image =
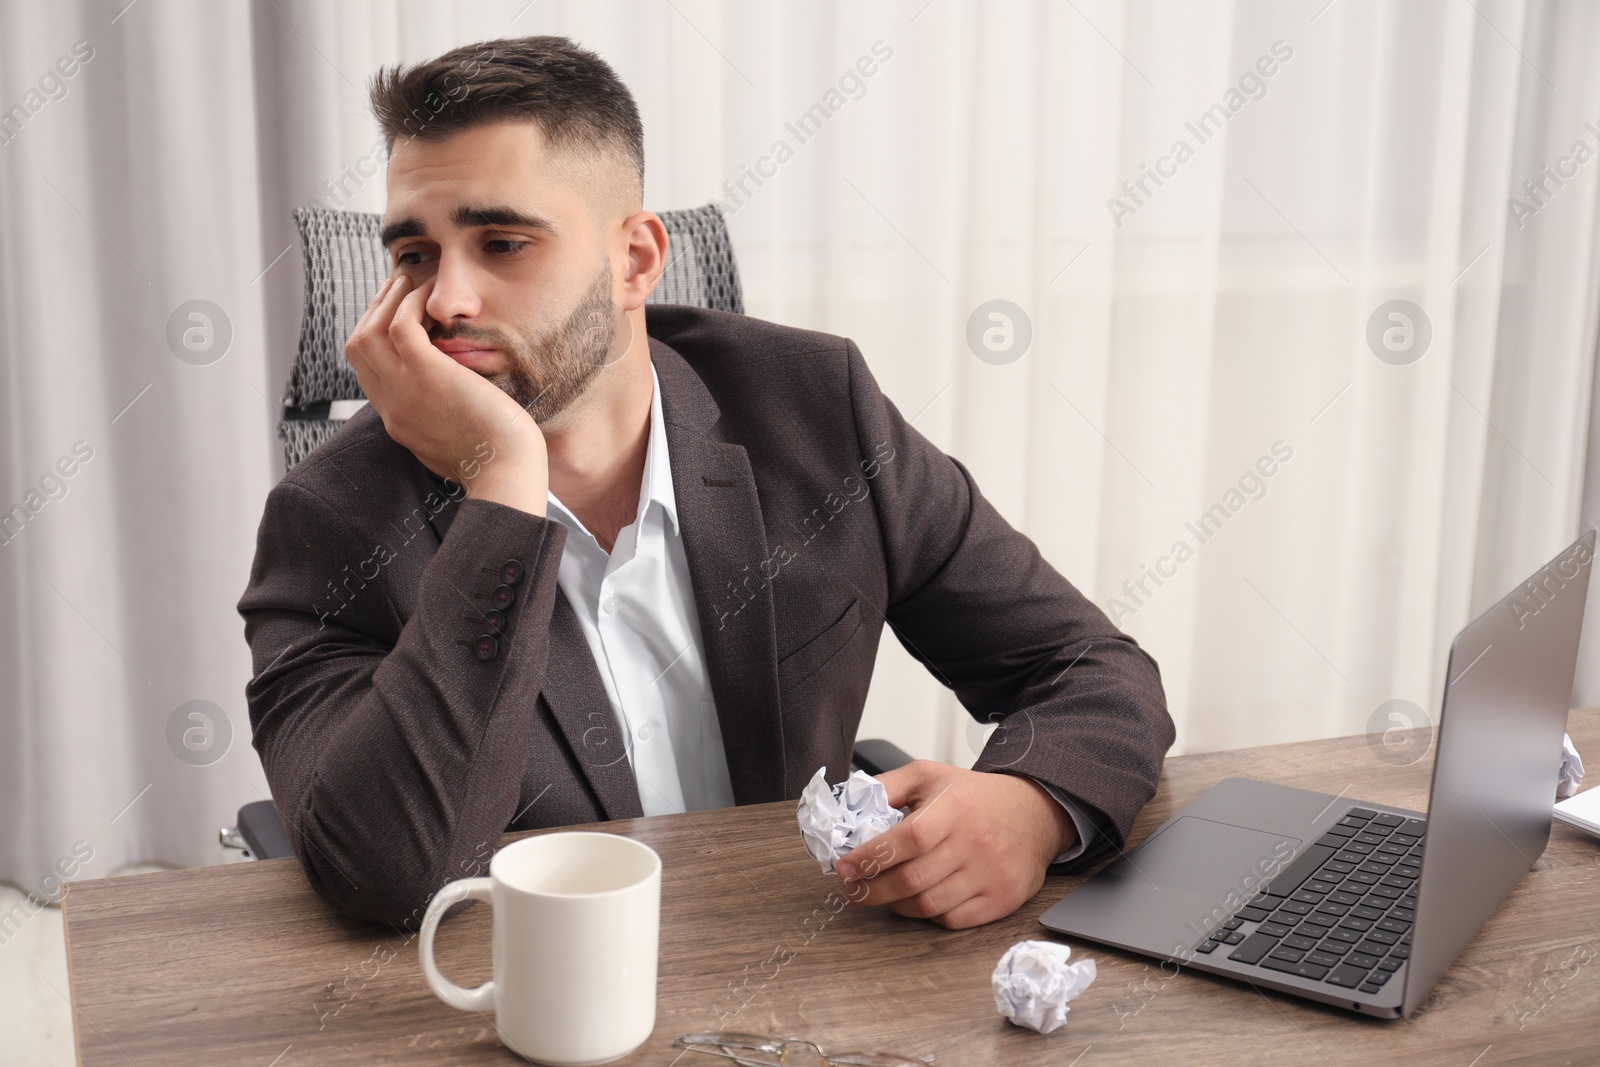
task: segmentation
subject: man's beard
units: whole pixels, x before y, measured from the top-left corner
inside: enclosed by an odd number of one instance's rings
[[[601,270],[566,320],[541,335],[520,328],[513,331],[461,329],[443,332],[433,340],[464,338],[498,348],[511,363],[508,370],[486,376],[515,400],[542,426],[551,421],[585,393],[600,370],[613,361],[612,350],[617,334],[617,310],[612,300],[612,280],[609,261],[602,260]]]

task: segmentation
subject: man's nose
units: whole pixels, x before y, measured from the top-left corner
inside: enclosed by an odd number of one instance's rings
[[[448,324],[457,317],[471,318],[478,315],[481,304],[476,292],[475,281],[470,266],[459,259],[441,254],[433,281],[433,288],[425,306],[428,316],[439,323]]]

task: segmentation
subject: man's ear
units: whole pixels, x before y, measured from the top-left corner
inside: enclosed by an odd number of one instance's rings
[[[646,299],[656,287],[665,268],[669,252],[668,235],[659,217],[654,212],[638,211],[620,223],[627,256],[627,268],[620,284],[620,306],[626,312],[643,306]]]

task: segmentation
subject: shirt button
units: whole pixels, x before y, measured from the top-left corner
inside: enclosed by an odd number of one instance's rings
[[[617,601],[614,595],[606,598],[602,605],[603,610],[608,614],[614,614],[617,609]]]
[[[640,725],[637,731],[637,736],[642,740],[648,740],[654,735],[654,730],[653,725],[647,722]]]

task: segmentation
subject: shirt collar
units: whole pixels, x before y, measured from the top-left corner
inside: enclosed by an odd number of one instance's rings
[[[659,378],[652,361],[651,366],[653,388],[650,415],[650,425],[644,478],[639,515],[644,516],[651,501],[658,503],[669,520],[674,533],[680,533],[672,478],[667,436],[665,429]]]
[[[681,534],[676,509],[675,494],[672,482],[670,459],[662,409],[659,376],[651,362],[652,394],[646,458],[636,522],[645,518],[652,503],[659,505],[670,523],[674,534]],[[551,492],[547,491],[547,497],[553,517],[567,525],[588,533],[581,521]]]

